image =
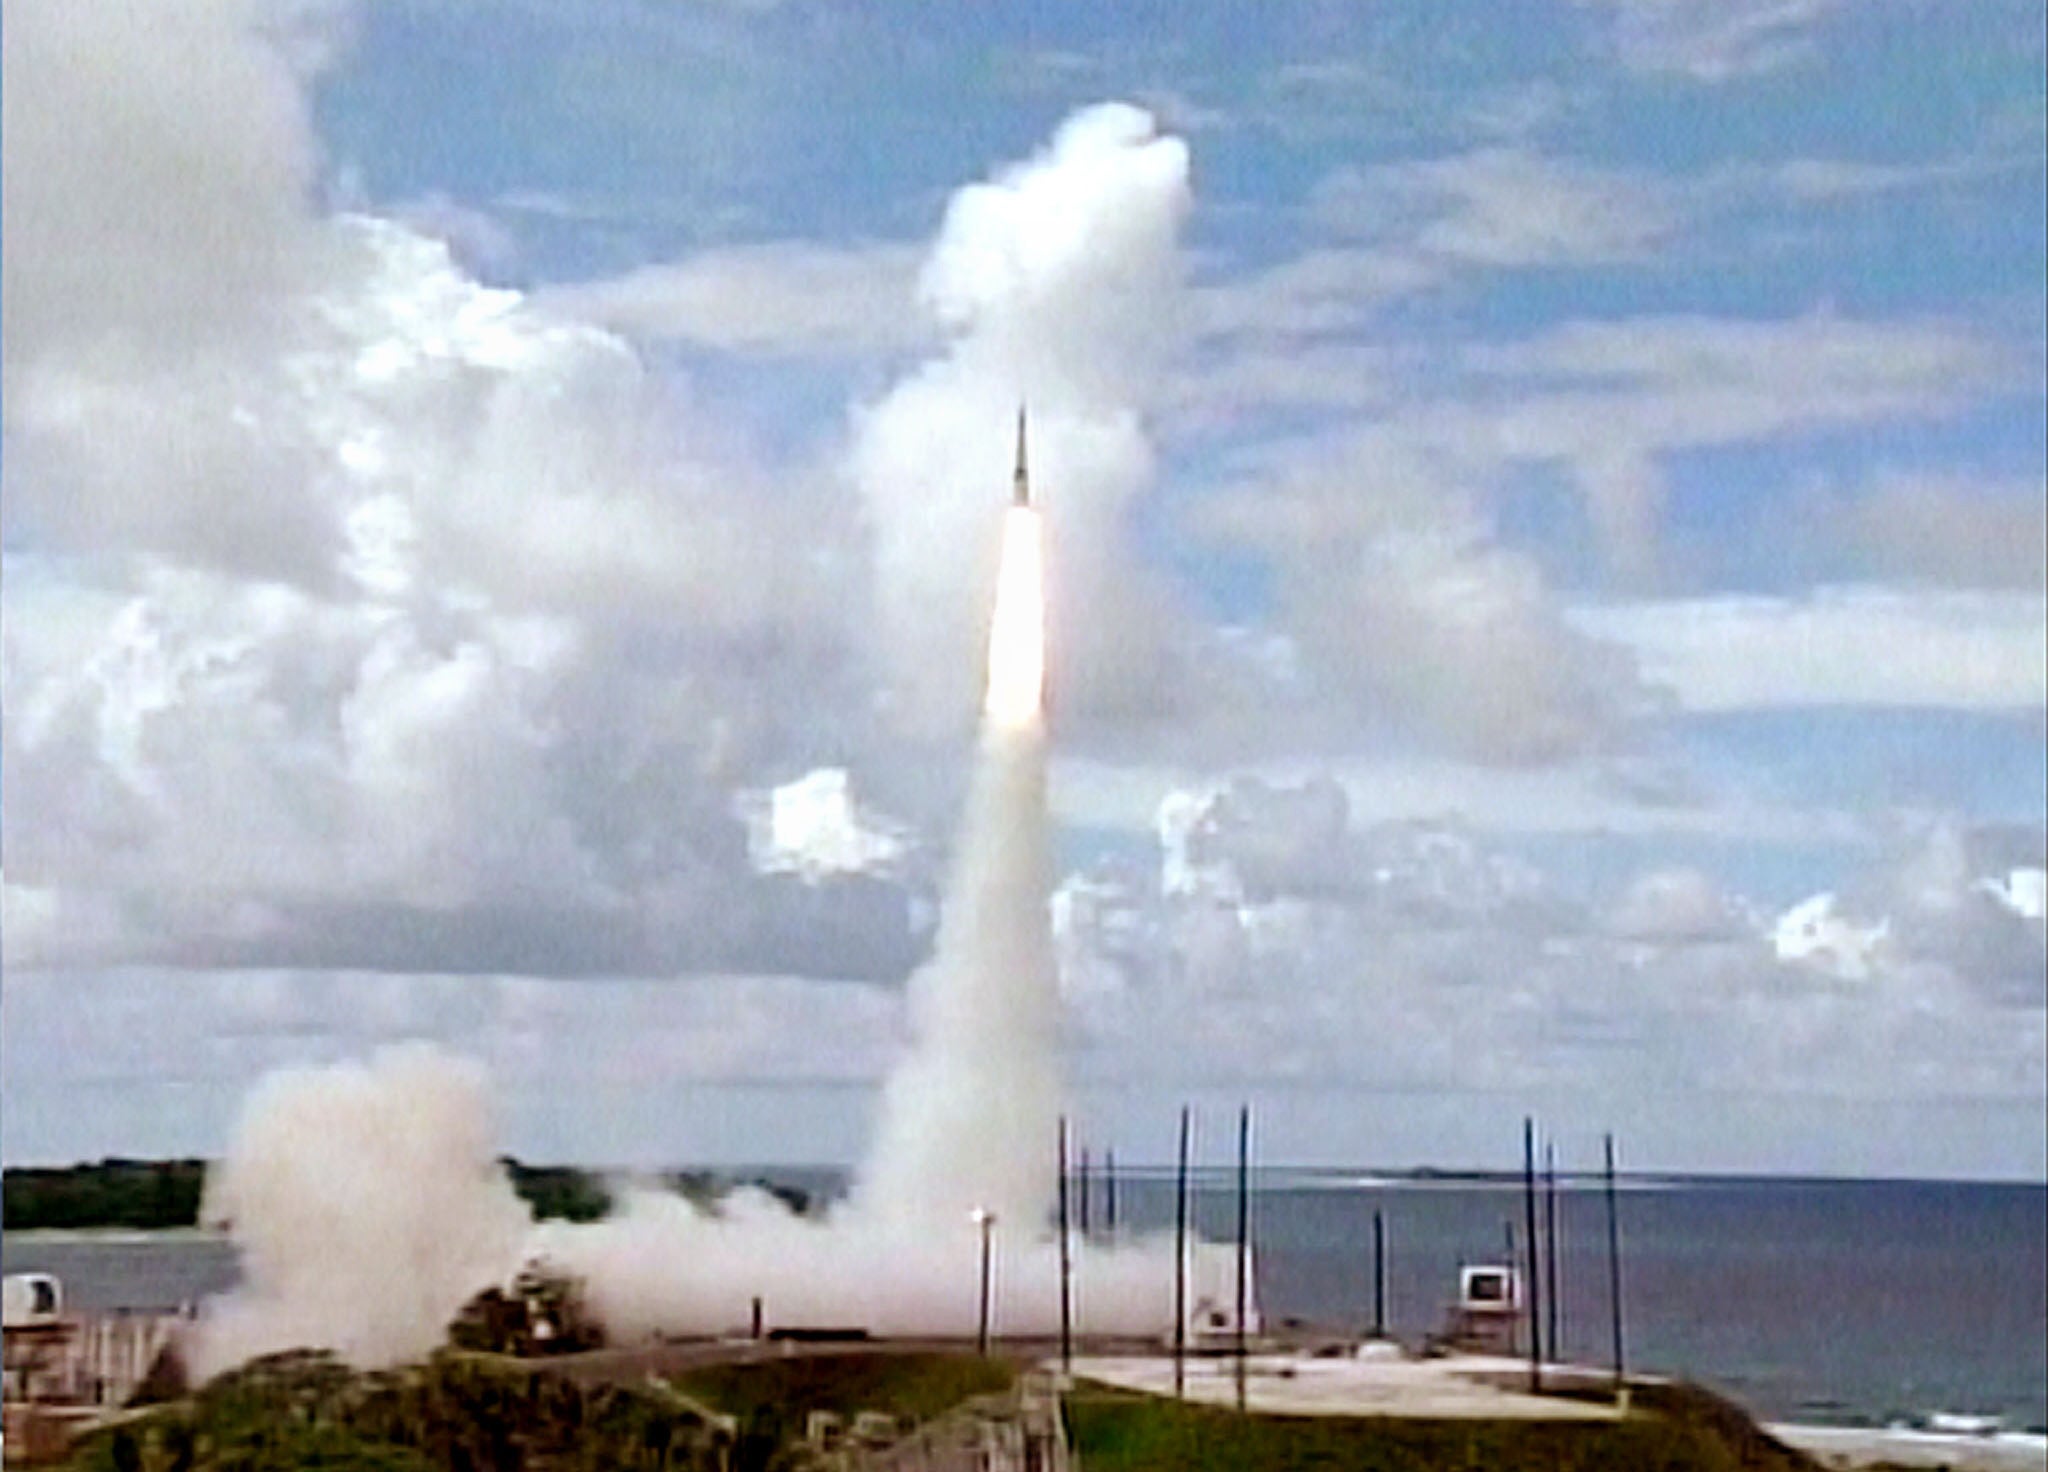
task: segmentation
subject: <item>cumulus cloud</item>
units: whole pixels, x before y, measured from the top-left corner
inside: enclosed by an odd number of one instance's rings
[[[1870,586],[1823,588],[1800,599],[1738,595],[1694,599],[1578,606],[1569,615],[1573,626],[1634,651],[1648,679],[1671,690],[1685,710],[1718,711],[1776,707],[1863,706],[2023,712],[2048,706],[2048,600],[2035,593],[1919,591]]]
[[[1665,460],[1672,452],[1766,441],[1830,426],[1946,415],[1997,384],[2013,381],[2013,361],[1994,343],[1965,327],[1939,321],[1859,321],[1822,310],[1776,321],[1681,317],[1571,323],[1525,341],[1470,347],[1460,356],[1482,390],[1465,399],[1413,405],[1399,417],[1401,433],[1477,466],[1551,462],[1574,475],[1616,571],[1637,582],[1652,578],[1659,568]]]
[[[1444,270],[1458,266],[1498,268],[1592,264],[1639,260],[1670,235],[1678,220],[1666,190],[1641,179],[1535,153],[1520,147],[1489,146],[1454,156],[1335,171],[1317,186],[1311,207],[1327,229],[1399,245]]]
[[[1755,907],[1700,868],[1655,867],[1633,877],[1595,914],[1561,895],[1551,876],[1456,824],[1343,822],[1332,784],[1314,779],[1296,787],[1243,782],[1174,796],[1161,808],[1157,874],[1125,859],[1069,878],[1058,915],[1085,1070],[1100,1076],[1364,1085],[1400,1090],[1595,1087],[1648,1097],[1676,1089],[1759,1091],[1782,1096],[2031,1099],[2042,1094],[2043,953],[2040,926],[1974,876],[2035,852],[2039,835],[1981,833],[1938,822],[1843,894],[1842,913],[1875,942],[1852,973],[1821,952],[1787,957]]]
[[[301,39],[266,8],[192,3],[153,25],[123,24],[121,7],[28,5],[9,17],[6,686],[11,961],[63,964],[103,960],[576,971],[746,962],[898,974],[917,953],[905,892],[803,899],[799,930],[751,870],[731,791],[758,765],[804,759],[860,713],[858,540],[846,500],[802,473],[771,480],[616,335],[476,282],[442,243],[394,221],[315,211]]]
[[[1673,868],[1648,871],[1633,880],[1608,917],[1609,929],[1622,938],[1656,943],[1678,943],[1730,938],[1744,928],[1745,917],[1716,881],[1696,868]]]
[[[1199,514],[1203,531],[1223,544],[1251,545],[1270,557],[1279,605],[1277,621],[1295,640],[1314,680],[1352,719],[1395,729],[1482,761],[1510,764],[1550,762],[1606,748],[1644,701],[1629,661],[1619,649],[1568,627],[1535,561],[1498,539],[1468,471],[1449,455],[1419,452],[1401,437],[1377,427],[1278,461],[1210,499]]]
[[[1073,1071],[1080,1086],[1372,1091],[1422,1097],[1571,1089],[1632,1102],[1727,1096],[1888,1103],[1968,1100],[2033,1109],[2048,1090],[2048,961],[2037,900],[2046,845],[2037,829],[1986,829],[1938,819],[1908,827],[1866,873],[1847,876],[1831,905],[1846,940],[1863,936],[1855,967],[1826,950],[1787,956],[1774,943],[1775,920],[1708,869],[1656,864],[1582,904],[1567,865],[1540,866],[1465,824],[1359,818],[1334,781],[1238,780],[1178,792],[1158,812],[1158,839],[1068,874],[1053,902]],[[27,1139],[49,1097],[175,1099],[188,1118],[223,1128],[240,1087],[280,1064],[348,1058],[398,1036],[437,1037],[482,1057],[518,1099],[548,1099],[546,1115],[521,1118],[518,1149],[550,1148],[592,1159],[669,1163],[719,1142],[733,1160],[786,1149],[778,1128],[856,1148],[845,1117],[900,1053],[907,1029],[901,992],[788,978],[703,976],[685,988],[654,981],[568,982],[538,977],[380,977],[348,972],[162,972],[145,968],[64,975],[10,971],[4,996],[10,1048],[10,1139]],[[204,1148],[204,1129],[166,1147]]]
[[[1579,0],[1584,9],[1605,13],[1605,42],[1624,66],[1642,72],[1679,74],[1701,83],[1716,84],[1781,68],[1815,54],[1814,31],[1837,6],[1839,0],[1730,0],[1712,5],[1697,5],[1685,0]]]
[[[177,0],[171,4],[28,4],[10,7],[4,77],[6,363],[11,403],[23,384],[15,375],[62,351],[117,359],[139,355],[175,359],[189,344],[257,329],[304,280],[317,245],[304,206],[318,151],[302,98],[298,53],[256,28],[275,13],[257,0]]]
[[[2040,590],[2048,586],[2048,486],[2041,482],[1950,473],[1910,473],[1896,470],[1879,475],[1867,487],[1816,491],[1802,510],[1800,522],[1813,527],[1813,559],[1884,581],[1914,581],[1961,587]]]
[[[638,339],[682,341],[710,348],[769,355],[822,356],[900,351],[928,346],[936,329],[916,311],[914,290],[919,252],[909,245],[889,244],[843,247],[789,240],[706,249],[677,262],[639,267],[619,277],[546,289],[540,299],[550,308],[590,320]]]

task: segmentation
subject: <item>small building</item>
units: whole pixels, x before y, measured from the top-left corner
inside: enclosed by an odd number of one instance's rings
[[[1474,1264],[1460,1267],[1458,1297],[1439,1342],[1447,1348],[1473,1352],[1513,1354],[1517,1347],[1517,1326],[1525,1304],[1520,1271],[1509,1264]]]
[[[180,1320],[171,1314],[67,1313],[62,1281],[45,1273],[8,1274],[0,1291],[0,1341],[4,1341],[0,1403],[4,1405],[9,1463],[33,1457],[45,1442],[58,1447],[71,1431],[128,1402],[165,1360],[175,1358],[174,1339]]]

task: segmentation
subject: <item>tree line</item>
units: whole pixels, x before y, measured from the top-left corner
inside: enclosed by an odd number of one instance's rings
[[[0,1178],[0,1228],[9,1231],[109,1229],[165,1230],[197,1225],[207,1162],[198,1159],[146,1160],[111,1158],[97,1162],[60,1167],[9,1167]],[[574,1167],[527,1165],[509,1156],[501,1158],[514,1189],[537,1218],[585,1222],[605,1216],[613,1201],[603,1177]],[[661,1183],[702,1204],[713,1204],[728,1184],[705,1172],[683,1172],[662,1177]],[[785,1184],[756,1181],[798,1212],[807,1211],[811,1203],[805,1192]]]

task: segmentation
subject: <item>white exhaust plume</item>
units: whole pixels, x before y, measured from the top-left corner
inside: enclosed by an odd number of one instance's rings
[[[1056,1174],[1058,988],[1049,917],[1050,857],[1045,826],[1044,625],[1041,524],[1038,511],[1018,505],[1007,512],[990,634],[981,744],[955,870],[948,888],[933,958],[911,981],[909,1001],[916,1046],[885,1090],[879,1136],[854,1201],[861,1213],[929,1223],[956,1221],[978,1208],[1032,1231],[1042,1222]]]

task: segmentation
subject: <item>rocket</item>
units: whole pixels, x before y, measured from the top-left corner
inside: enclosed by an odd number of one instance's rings
[[[1026,451],[1026,408],[1020,403],[1017,422],[1016,458],[1013,479],[1013,507],[1028,508],[1031,504]]]

